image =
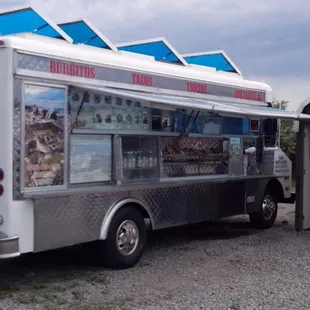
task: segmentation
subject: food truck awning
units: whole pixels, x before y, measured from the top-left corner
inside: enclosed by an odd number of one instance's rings
[[[93,25],[89,21],[85,19],[73,21],[63,23],[57,25],[61,29],[73,39],[73,44],[83,44],[93,46],[110,50],[117,52],[117,48]]]
[[[194,98],[181,97],[155,93],[150,93],[103,87],[91,87],[80,85],[70,85],[87,91],[94,91],[110,95],[114,95],[125,98],[140,101],[150,107],[166,109],[174,109],[178,108],[205,111],[222,115],[234,117],[238,117],[256,119],[264,119],[269,118],[286,119],[310,121],[310,115],[268,107],[233,103],[228,102],[226,103],[215,102],[210,100],[205,100]]]
[[[152,56],[158,61],[162,61],[170,63],[180,64],[184,66],[188,65],[184,58],[180,55],[168,41],[164,38],[154,38],[152,39],[142,40],[133,42],[117,44],[116,46],[119,50],[131,52],[146,55]]]
[[[224,51],[221,50],[217,51],[213,51],[198,53],[192,53],[180,55],[190,64],[192,64],[209,67],[216,68],[217,71],[223,71],[237,73],[237,74],[242,75],[241,71],[237,67],[228,56]]]
[[[0,32],[1,36],[22,33],[33,33],[47,37],[63,39],[72,44],[72,38],[65,33],[61,28],[47,17],[37,10],[30,6],[23,6],[18,8],[10,10],[6,10],[0,13]]]

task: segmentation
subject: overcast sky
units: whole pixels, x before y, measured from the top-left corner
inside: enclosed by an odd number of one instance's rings
[[[277,99],[290,100],[292,108],[297,106],[300,102],[310,96],[310,63],[309,59],[310,51],[310,0],[262,0],[258,1],[248,0],[113,0],[33,0],[27,1],[13,0],[0,0],[0,8],[5,9],[18,5],[29,4],[34,6],[47,14],[58,23],[86,16],[113,44],[163,36],[181,53],[198,52],[221,49],[226,52],[247,78],[266,81],[272,86]]]

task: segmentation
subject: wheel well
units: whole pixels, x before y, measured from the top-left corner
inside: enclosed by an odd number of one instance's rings
[[[102,240],[106,239],[106,238],[110,224],[113,218],[118,211],[125,207],[129,207],[133,208],[139,212],[140,212],[144,219],[148,219],[150,223],[147,223],[147,227],[152,230],[153,228],[153,220],[150,213],[147,209],[147,207],[143,206],[143,203],[141,203],[135,199],[128,199],[121,201],[116,204],[109,210],[104,219],[102,223],[100,234],[100,239]]]
[[[145,219],[150,219],[150,216],[148,212],[145,207],[144,207],[140,204],[136,202],[131,202],[133,203],[127,203],[122,206],[122,207],[126,207],[130,206],[138,210]]]
[[[269,181],[266,187],[266,191],[267,189],[273,192],[276,196],[277,200],[280,200],[284,198],[284,194],[283,189],[281,184],[278,179],[274,179]]]

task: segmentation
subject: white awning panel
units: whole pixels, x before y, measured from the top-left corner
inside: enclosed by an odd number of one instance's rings
[[[162,94],[141,92],[103,87],[90,87],[76,84],[71,86],[86,90],[100,92],[107,94],[144,102],[150,106],[156,108],[169,109],[173,108],[190,109],[217,113],[221,115],[235,117],[263,119],[270,118],[286,119],[297,120],[310,121],[310,115],[294,112],[282,110],[275,108],[232,103],[222,103],[199,99],[175,96],[171,96]]]

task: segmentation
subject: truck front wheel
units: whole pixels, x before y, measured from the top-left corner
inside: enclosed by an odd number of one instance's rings
[[[276,195],[271,191],[267,189],[264,194],[263,198],[261,202],[261,207],[259,212],[249,214],[250,220],[254,227],[258,228],[259,229],[266,229],[270,228],[274,225],[277,215],[278,209],[278,205]]]
[[[103,261],[104,265],[111,268],[118,269],[130,268],[137,264],[142,256],[146,246],[147,233],[146,232],[146,226],[142,214],[135,208],[128,206],[129,207],[124,207],[117,212],[111,222],[106,240],[101,243],[100,255]]]

